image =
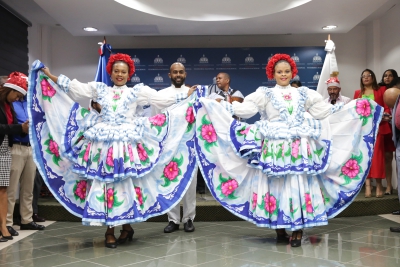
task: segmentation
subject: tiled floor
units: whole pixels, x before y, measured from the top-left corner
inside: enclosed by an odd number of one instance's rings
[[[143,267],[217,266],[244,266],[248,267],[263,266],[291,266],[302,267],[369,266],[400,267],[400,233],[390,233],[389,226],[400,226],[400,216],[388,215],[332,219],[328,226],[315,228],[307,230],[301,247],[293,248],[284,244],[276,244],[274,231],[258,227],[246,222],[195,222],[196,229],[195,233],[186,233],[182,230],[169,234],[164,234],[163,229],[167,223],[141,223],[134,226],[135,231],[134,240],[115,249],[104,248],[104,235],[105,229],[97,227],[84,227],[80,223],[64,222],[55,222],[42,231],[33,232],[27,237],[27,231],[21,231],[26,237],[17,237],[14,243],[8,242],[0,244],[0,267],[33,266],[63,266],[67,267],[78,266],[90,267],[101,266],[138,266]]]

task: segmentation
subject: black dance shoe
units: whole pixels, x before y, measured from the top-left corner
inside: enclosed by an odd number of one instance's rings
[[[118,244],[124,244],[127,240],[132,241],[134,233],[134,229],[126,230],[122,229],[124,230],[120,230],[121,235],[120,236],[118,239]],[[124,231],[126,234],[125,238],[121,238],[121,236]]]
[[[291,242],[289,243],[291,243],[291,247],[300,247],[301,245],[301,243],[303,232],[302,230],[297,230],[299,231],[293,231],[292,236]]]
[[[111,249],[117,248],[118,243],[116,242],[118,241],[111,242],[107,242],[107,236],[109,236],[109,235],[114,237],[114,240],[116,240],[115,236],[113,235],[115,234],[107,234],[106,232],[105,236],[105,240],[104,242],[106,247],[109,248],[113,248]]]

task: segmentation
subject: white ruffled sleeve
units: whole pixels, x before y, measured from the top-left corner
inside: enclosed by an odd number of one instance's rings
[[[178,103],[183,100],[187,98],[187,93],[171,93],[166,90],[157,91],[147,86],[144,86],[140,88],[140,89],[137,93],[137,98],[138,96],[137,103],[139,105],[151,105],[161,110],[174,104]]]
[[[330,103],[326,103],[318,92],[314,91],[315,90],[308,89],[307,92],[307,99],[305,105],[305,109],[316,119],[323,119],[339,110],[343,107],[343,103],[339,103],[335,105],[331,105]]]
[[[60,88],[74,101],[77,102],[83,100],[89,100],[93,98],[96,94],[95,89],[91,85],[86,83],[82,83],[75,79],[71,80],[67,77],[66,76],[61,74],[58,78],[57,83]]]
[[[232,115],[235,115],[241,118],[246,119],[250,118],[260,112],[264,111],[267,100],[266,99],[265,92],[261,89],[257,89],[256,92],[252,93],[245,97],[243,102],[242,103],[235,101],[231,104],[225,101],[221,101],[222,105],[229,111],[230,111]]]

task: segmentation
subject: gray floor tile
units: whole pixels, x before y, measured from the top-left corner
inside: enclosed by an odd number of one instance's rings
[[[2,253],[2,251],[0,251],[0,263],[7,263],[5,262],[12,263],[17,263],[21,261],[31,260],[37,258],[54,255],[54,253],[53,253],[39,249],[33,249],[33,248],[29,250],[16,251],[14,252],[10,251],[6,253]]]
[[[233,243],[228,243],[226,244],[220,244],[208,246],[204,248],[198,249],[199,252],[203,252],[211,254],[220,255],[226,257],[228,257],[238,255],[256,250],[257,250],[257,248],[251,247],[245,247],[236,245]]]
[[[160,223],[146,222],[132,225],[135,231],[134,241],[119,245],[117,249],[109,249],[104,247],[104,237],[105,227],[86,227],[79,223],[57,222],[47,227],[45,231],[39,231],[5,248],[0,251],[0,267],[33,266],[86,266],[90,267],[101,266],[144,266],[148,267],[171,266],[179,267],[184,266],[240,266],[244,267],[273,266],[279,267],[290,266],[346,267],[369,266],[400,266],[400,235],[393,235],[387,226],[394,223],[378,216],[339,218],[332,219],[328,226],[306,229],[301,247],[293,248],[288,244],[277,244],[275,238],[275,231],[267,228],[257,227],[250,223],[242,221],[224,222],[195,222],[196,231],[192,233],[186,233],[182,230],[169,234],[162,233],[167,222]],[[115,232],[118,238],[120,227],[116,227]]]
[[[340,243],[337,245],[331,246],[331,248],[335,248],[341,250],[358,251],[362,253],[373,254],[387,249],[387,247],[375,244],[369,244],[365,243],[355,242],[343,241],[345,242]]]
[[[200,264],[206,263],[217,260],[223,258],[221,255],[217,255],[211,254],[195,251],[188,251],[186,252],[168,256],[161,258],[163,260],[186,265],[193,266]]]
[[[189,265],[184,265],[179,263],[166,261],[161,259],[155,259],[153,260],[147,261],[134,264],[125,266],[128,267],[185,267]]]
[[[263,267],[268,266],[268,265],[241,260],[236,259],[232,258],[225,258],[202,264],[197,265],[196,267]]]
[[[390,257],[400,259],[400,247],[394,247],[396,248],[392,248],[381,251],[375,254],[376,255],[387,257]]]
[[[320,266],[327,267],[334,267],[343,266],[340,262],[322,259],[313,258],[309,257],[294,257],[280,262],[275,266],[286,267],[294,267],[292,266],[301,267],[322,267]]]
[[[353,262],[359,264],[362,263],[362,266],[375,267],[396,267],[400,266],[400,259],[396,258],[386,257],[378,255],[371,255],[364,257],[359,260]],[[352,262],[350,262],[350,263],[354,263]]]
[[[30,260],[21,261],[20,260],[19,265],[24,267],[31,266],[50,267],[62,265],[72,263],[79,261],[79,260],[69,257],[61,255],[50,255],[48,256],[39,258],[35,258]]]
[[[151,260],[153,258],[145,256],[136,254],[134,254],[127,252],[118,252],[120,253],[116,253],[111,256],[96,257],[96,258],[88,260],[90,262],[100,264],[105,266],[114,267],[124,266]],[[108,249],[111,250],[118,250],[116,249]]]
[[[233,258],[248,261],[255,262],[260,264],[271,265],[276,265],[280,262],[291,258],[295,256],[287,253],[281,253],[263,249],[259,247],[259,249],[254,250],[237,255],[232,256]]]

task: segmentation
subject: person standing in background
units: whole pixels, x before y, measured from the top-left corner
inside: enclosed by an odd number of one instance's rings
[[[385,135],[384,146],[385,144],[385,167],[387,187],[386,188],[385,195],[391,195],[392,193],[392,169],[393,153],[396,149],[395,145],[394,145],[390,135]],[[381,81],[378,85],[382,87],[382,86],[385,87],[385,90],[389,88],[395,87],[396,80],[398,79],[398,75],[396,71],[393,69],[388,69],[383,73]]]
[[[17,124],[17,119],[13,108],[12,103],[21,99],[26,95],[27,89],[27,76],[18,72],[14,72],[9,75],[7,80],[0,87],[0,208],[0,235],[2,235],[0,242],[3,242],[14,239],[12,235],[9,231],[6,224],[7,212],[7,203],[8,199],[7,192],[7,188],[10,183],[11,159],[11,152],[10,147],[14,146],[12,141],[14,135],[27,134],[29,131],[29,122],[27,121],[21,124]]]
[[[361,90],[356,90],[354,94],[354,99],[361,98],[367,98],[374,101],[384,108],[384,115],[380,124],[374,149],[370,171],[365,183],[365,197],[367,198],[371,197],[371,179],[375,179],[377,184],[376,191],[376,198],[383,198],[383,192],[382,179],[386,179],[385,167],[385,155],[384,157],[385,148],[384,141],[387,135],[391,136],[391,130],[388,122],[391,120],[390,110],[383,100],[383,95],[386,89],[378,86],[374,72],[370,69],[366,69],[361,73],[360,82]]]
[[[10,184],[7,189],[8,199],[7,228],[12,236],[19,236],[18,232],[13,227],[13,215],[17,192],[19,191],[19,198],[21,221],[20,230],[44,230],[45,226],[36,224],[33,220],[33,212],[32,208],[34,184],[36,173],[36,166],[33,160],[32,153],[32,149],[28,135],[24,136],[17,135],[13,137],[13,146],[11,150],[12,160],[10,178]],[[18,123],[22,123],[28,120],[27,105],[26,96],[20,101],[13,102],[13,106]]]

